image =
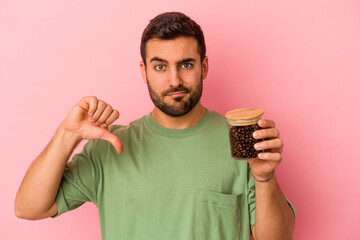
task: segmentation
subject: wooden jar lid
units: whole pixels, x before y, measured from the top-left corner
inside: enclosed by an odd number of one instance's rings
[[[258,120],[261,119],[263,114],[264,114],[264,110],[259,108],[239,108],[241,109],[237,109],[227,112],[225,116],[231,125],[248,125],[252,124],[257,123]]]

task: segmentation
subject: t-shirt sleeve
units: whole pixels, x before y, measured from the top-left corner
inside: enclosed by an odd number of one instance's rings
[[[92,202],[97,204],[97,185],[99,176],[97,175],[98,171],[98,167],[95,161],[96,156],[93,150],[94,141],[88,141],[85,145],[83,149],[80,153],[74,155],[71,161],[67,163],[62,178],[58,192],[56,197],[56,201],[58,212],[54,217],[58,216],[65,212],[75,209],[81,205],[86,202]]]
[[[251,169],[248,165],[248,196],[247,194],[249,216],[250,228],[250,232],[255,223],[255,183],[253,178],[251,174]]]
[[[286,196],[284,194],[284,196],[286,199],[293,212],[295,218],[296,220],[297,212],[297,211],[292,203],[288,200]]]
[[[252,176],[250,167],[249,166],[248,175],[248,202],[250,222],[250,233],[251,231],[251,230],[255,224],[255,184],[254,180]],[[288,200],[284,194],[283,194],[288,203],[294,213],[295,219],[297,215],[297,212],[295,208],[292,203]]]

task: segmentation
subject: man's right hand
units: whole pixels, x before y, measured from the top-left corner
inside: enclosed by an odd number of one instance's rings
[[[67,162],[74,149],[81,139],[101,139],[110,142],[115,148],[118,153],[122,153],[122,144],[119,138],[109,132],[107,127],[111,124],[119,117],[119,113],[103,101],[99,100],[95,97],[84,97],[74,106],[56,132],[50,142],[30,166],[26,173],[17,193],[15,200],[15,213],[17,217],[25,219],[34,220],[46,218],[55,215],[58,211],[56,203],[56,197]]]
[[[65,130],[70,132],[74,134],[79,140],[84,139],[92,140],[96,139],[100,139],[105,140],[112,144],[118,153],[121,153],[123,148],[120,139],[116,136],[108,131],[108,126],[114,122],[119,116],[119,112],[115,110],[108,104],[103,101],[96,98],[97,97],[91,96],[93,97],[85,97],[80,100],[71,110],[63,122],[62,125]]]

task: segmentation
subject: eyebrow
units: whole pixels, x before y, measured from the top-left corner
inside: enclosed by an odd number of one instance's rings
[[[152,58],[151,58],[150,62],[157,61],[161,62],[168,63],[168,61],[164,59],[158,57],[154,57]],[[187,58],[183,59],[179,61],[178,60],[178,64],[184,63],[187,62],[195,62],[195,59],[193,58]]]
[[[186,58],[181,60],[177,63],[193,62],[195,62],[195,59],[193,58]]]

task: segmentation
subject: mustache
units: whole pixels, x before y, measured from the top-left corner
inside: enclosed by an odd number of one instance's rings
[[[178,86],[180,87],[172,88],[171,88],[163,92],[162,95],[165,96],[171,93],[176,92],[180,92],[180,91],[188,93],[189,91],[189,89],[183,86]]]

